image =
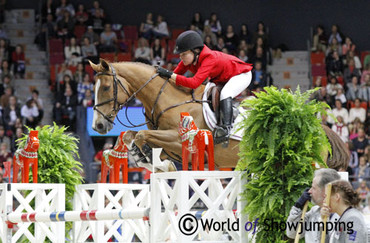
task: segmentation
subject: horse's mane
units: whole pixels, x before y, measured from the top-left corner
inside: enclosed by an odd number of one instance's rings
[[[122,66],[131,67],[143,68],[149,72],[147,73],[152,73],[155,72],[155,67],[144,63],[138,62],[127,62],[123,61],[125,62],[116,62],[111,64],[116,65],[114,66],[118,65],[118,67],[122,65]],[[178,86],[173,82],[169,82],[169,84],[178,90],[184,93],[185,94],[189,94],[190,96],[190,89],[185,87],[179,86]],[[198,87],[195,91],[196,94],[198,89]],[[149,75],[151,76],[153,74]],[[164,80],[163,77],[162,79]],[[160,76],[159,78],[161,78]]]
[[[350,157],[349,156],[348,149],[345,144],[341,139],[333,130],[328,127],[324,125],[321,126],[324,130],[331,146],[332,150],[332,154],[328,158],[326,164],[327,162],[328,167],[337,170],[342,169],[346,170],[347,169]]]

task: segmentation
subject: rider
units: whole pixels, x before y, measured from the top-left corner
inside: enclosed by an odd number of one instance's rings
[[[211,50],[203,43],[203,40],[197,32],[189,30],[182,33],[177,37],[174,53],[179,54],[181,61],[175,70],[172,72],[161,67],[156,68],[159,75],[164,78],[170,78],[176,81],[176,85],[180,85],[190,88],[195,89],[199,86],[208,78],[213,82],[217,84],[225,84],[220,95],[220,99],[221,117],[222,125],[217,128],[214,133],[215,137],[215,141],[227,141],[229,137],[232,126],[233,111],[232,110],[232,99],[248,87],[251,81],[252,75],[251,73],[252,65],[244,62],[234,56],[220,52]],[[188,70],[194,74],[193,78],[183,76]]]

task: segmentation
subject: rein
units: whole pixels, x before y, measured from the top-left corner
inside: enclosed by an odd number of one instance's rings
[[[116,113],[124,107],[126,107],[125,116],[130,125],[124,124],[117,115],[117,120],[124,126],[128,128],[133,128],[142,126],[150,123],[155,131],[158,129],[158,122],[160,118],[165,112],[169,110],[185,104],[194,103],[199,103],[208,102],[210,101],[197,100],[194,96],[194,90],[191,91],[192,99],[187,101],[182,102],[168,107],[163,110],[155,117],[154,116],[156,106],[164,89],[169,81],[169,79],[166,79],[159,92],[150,113],[150,117],[143,111],[144,115],[148,121],[144,123],[140,124],[134,124],[129,120],[127,110],[129,102],[145,87],[155,78],[160,74],[156,73],[149,78],[140,88],[131,95],[129,93],[122,83],[117,77],[117,73],[111,64],[109,64],[112,71],[111,73],[107,72],[99,72],[94,76],[106,75],[113,76],[113,97],[98,104],[94,105],[93,109],[103,116],[107,121],[114,125],[115,125],[112,119],[114,117],[114,113]],[[118,101],[118,95],[117,82],[120,86],[129,97],[124,103],[120,104]],[[112,111],[107,115],[103,114],[98,108],[98,107],[106,104],[112,102],[113,100],[114,104]]]

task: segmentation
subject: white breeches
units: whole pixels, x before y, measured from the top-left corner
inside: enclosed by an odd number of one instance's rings
[[[228,81],[222,89],[221,92],[220,96],[220,100],[223,100],[229,97],[235,98],[238,95],[248,87],[251,82],[252,76],[252,74],[250,70],[249,72],[240,74],[233,77]]]

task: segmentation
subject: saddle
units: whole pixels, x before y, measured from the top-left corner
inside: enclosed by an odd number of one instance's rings
[[[210,103],[210,107],[213,112],[214,112],[217,122],[217,124],[221,124],[220,109],[219,102],[220,104],[220,94],[223,87],[223,85],[218,85],[211,87],[207,92],[207,99]],[[238,108],[237,110],[237,105],[235,105],[235,101],[233,101],[233,121],[235,120],[239,113]]]

